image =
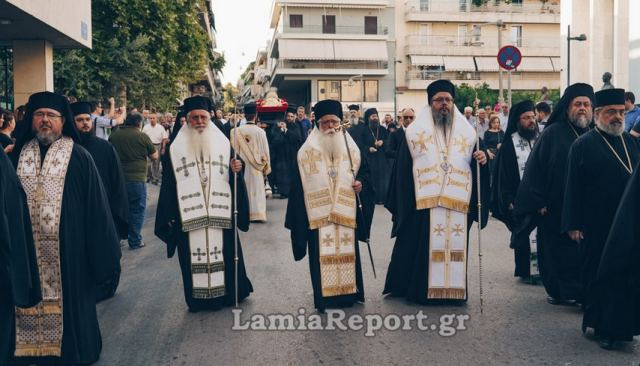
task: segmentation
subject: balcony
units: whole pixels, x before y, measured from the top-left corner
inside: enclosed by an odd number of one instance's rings
[[[430,36],[408,35],[406,41],[405,54],[410,55],[439,55],[462,56],[496,56],[498,51],[498,38],[485,36]],[[507,36],[503,34],[502,42],[502,46],[511,45],[517,46],[523,55],[560,57],[560,37],[538,37],[524,38],[514,41]]]
[[[472,86],[487,83],[490,89],[499,89],[498,73],[451,71],[427,70],[410,69],[406,74],[406,84],[408,89],[413,90],[425,90],[428,85],[435,80],[442,79],[447,79],[458,85],[465,83]],[[517,72],[512,74],[512,90],[539,90],[543,85],[549,88],[560,88],[560,80],[559,73],[529,73]],[[504,81],[506,84],[506,75]]]
[[[274,66],[272,74],[274,79],[279,76],[288,75],[303,75],[307,76],[322,75],[346,75],[350,76],[356,74],[385,76],[389,73],[388,68],[388,62],[380,61],[346,61],[312,60],[299,61],[291,60],[278,60]]]
[[[521,4],[517,3],[508,4],[502,1],[496,4],[493,0],[482,6],[473,5],[470,0],[407,0],[405,4],[405,21],[433,22],[487,22],[501,19],[507,23],[543,23],[556,24],[560,23],[560,3],[543,3],[539,1],[525,1]],[[443,18],[443,14],[448,15]]]
[[[305,25],[302,27],[293,27],[285,26],[281,29],[283,34],[323,34],[328,36],[341,35],[388,35],[389,31],[388,26],[382,26],[375,29],[367,29],[363,26],[335,26],[335,33],[324,33],[322,25]]]

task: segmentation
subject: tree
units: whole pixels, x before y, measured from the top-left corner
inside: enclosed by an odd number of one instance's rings
[[[239,93],[238,89],[231,83],[227,83],[223,88],[224,92],[224,104],[223,108],[225,112],[233,112],[237,106],[236,99]]]

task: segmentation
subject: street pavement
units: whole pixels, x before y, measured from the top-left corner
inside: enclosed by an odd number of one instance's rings
[[[391,215],[381,206],[377,206],[372,227],[372,246],[377,275],[374,280],[365,245],[361,247],[366,302],[345,310],[347,315],[387,314],[408,315],[421,311],[428,316],[427,324],[437,324],[443,314],[469,315],[463,329],[448,337],[442,336],[438,325],[436,330],[379,330],[372,336],[365,336],[365,330],[284,331],[264,330],[232,330],[234,315],[231,308],[208,312],[189,313],[184,300],[182,282],[177,257],[167,259],[165,245],[152,234],[159,187],[149,185],[149,200],[143,235],[147,247],[136,251],[123,250],[121,283],[115,297],[99,304],[98,311],[103,340],[102,356],[97,365],[322,365],[476,365],[640,365],[640,348],[638,338],[620,351],[604,351],[594,342],[583,337],[580,328],[582,316],[579,308],[548,305],[543,287],[526,284],[513,277],[513,253],[508,247],[508,232],[501,223],[492,219],[482,234],[484,289],[484,313],[480,315],[479,298],[477,230],[470,231],[469,282],[469,302],[465,305],[420,306],[398,299],[383,298],[382,291],[394,241],[390,239]],[[294,262],[288,231],[283,226],[287,200],[269,199],[268,204],[268,223],[252,224],[248,233],[240,233],[248,274],[254,286],[253,294],[241,304],[241,323],[245,324],[254,314],[315,314],[307,258]]]

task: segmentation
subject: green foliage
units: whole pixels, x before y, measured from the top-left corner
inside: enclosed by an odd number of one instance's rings
[[[55,91],[83,99],[105,99],[114,95],[123,103],[133,106],[167,109],[175,105],[175,99],[180,96],[180,84],[193,82],[203,78],[204,69],[211,60],[211,45],[205,31],[200,24],[200,13],[207,11],[202,0],[93,0],[92,5],[93,50],[56,50],[54,67]],[[224,65],[224,59],[217,63]]]
[[[226,83],[223,89],[224,91],[224,104],[223,108],[224,112],[233,112],[236,106],[236,98],[239,93],[238,89],[230,83]]]
[[[474,87],[464,83],[457,87],[456,92],[456,104],[458,108],[462,112],[465,106],[470,106],[474,107],[474,101],[477,93],[477,97],[479,100],[479,105],[482,109],[487,105],[493,107],[498,100],[498,90],[489,89],[489,86],[485,83]],[[512,91],[512,105],[528,99],[536,103],[541,99],[542,95],[541,91],[517,91]],[[548,94],[548,98],[555,106],[560,98],[560,89],[549,89]]]

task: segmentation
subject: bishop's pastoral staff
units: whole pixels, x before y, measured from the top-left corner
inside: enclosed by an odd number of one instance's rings
[[[418,115],[416,120],[406,128],[405,137],[398,149],[396,161],[390,184],[388,200],[386,206],[393,215],[392,237],[396,239],[383,293],[405,298],[418,303],[428,303],[441,300],[467,301],[468,296],[467,286],[468,234],[470,223],[477,218],[477,179],[482,179],[483,197],[487,194],[489,173],[486,166],[487,158],[483,151],[473,151],[476,144],[476,132],[455,106],[455,87],[449,80],[436,80],[427,87],[428,103]],[[476,161],[482,165],[480,177],[476,173]],[[486,225],[487,213],[485,209],[481,224]]]
[[[292,171],[292,187],[287,208],[285,227],[291,231],[291,241],[295,260],[300,261],[308,254],[314,297],[315,308],[321,313],[327,308],[350,306],[357,302],[364,302],[364,292],[358,240],[365,241],[368,236],[368,226],[365,222],[362,210],[358,208],[357,194],[363,199],[373,199],[366,160],[361,157],[358,147],[349,134],[337,130],[343,118],[341,102],[333,100],[319,101],[313,108],[319,125],[313,130],[299,151],[297,157],[297,168]],[[372,204],[363,204],[364,207],[373,207]]]
[[[214,309],[233,305],[235,297],[235,248],[234,195],[237,195],[237,228],[246,232],[249,227],[249,203],[245,184],[241,173],[243,164],[234,158],[230,143],[222,131],[215,127],[210,118],[211,102],[206,97],[196,96],[184,100],[183,110],[188,118],[169,147],[169,159],[165,159],[165,169],[158,202],[154,234],[167,244],[167,257],[173,257],[177,248],[183,281],[185,300],[191,312]],[[241,247],[238,238],[238,274],[237,279],[238,301],[245,299],[254,290],[246,273]],[[234,190],[234,176],[237,172],[237,190]]]

